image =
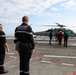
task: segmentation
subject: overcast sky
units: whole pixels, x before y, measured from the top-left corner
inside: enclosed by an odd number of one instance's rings
[[[56,25],[55,22],[57,22],[64,25],[69,26],[76,26],[76,0],[0,0],[0,23],[3,24],[4,28],[4,30],[6,33],[6,35],[11,34],[11,35],[14,34],[14,30],[16,26],[20,25],[22,22],[22,18],[25,14],[26,15],[29,17],[29,24],[33,24],[31,25],[32,27],[34,32],[36,31],[40,31],[45,30],[51,27],[43,26],[37,26],[40,25]],[[75,31],[76,31],[76,29],[75,29],[76,27],[70,27]]]

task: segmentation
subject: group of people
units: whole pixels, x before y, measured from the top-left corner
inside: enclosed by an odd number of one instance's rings
[[[14,41],[15,45],[16,48],[14,48],[18,51],[19,55],[20,63],[19,67],[20,71],[20,75],[30,75],[29,70],[29,65],[30,59],[35,47],[35,45],[34,41],[32,28],[28,25],[29,20],[28,16],[23,16],[22,19],[22,24],[20,26],[16,27],[14,37],[15,35],[15,37]],[[4,74],[8,72],[8,71],[4,69],[4,65],[5,53],[6,51],[9,52],[9,48],[7,42],[5,33],[4,33],[2,24],[0,24],[0,74]],[[59,31],[56,36],[60,46],[62,44],[62,40],[64,36],[64,46],[68,47],[67,46],[67,44],[69,32],[66,30],[64,31],[64,35],[62,31]],[[52,45],[51,40],[52,42],[52,30],[49,35],[50,39],[49,44]]]
[[[18,75],[30,75],[29,70],[29,63],[30,59],[35,47],[35,45],[33,37],[33,33],[32,29],[28,24],[29,20],[28,16],[23,16],[22,20],[22,24],[20,26],[16,27],[14,36],[15,36],[14,42],[16,46],[16,50],[17,50],[19,54],[20,64],[19,68],[20,66],[20,74]],[[4,74],[8,72],[8,71],[4,69],[4,63],[5,55],[5,51],[6,49],[8,53],[9,49],[9,48],[7,43],[5,34],[3,30],[2,24],[0,24],[0,74]]]
[[[68,40],[69,34],[70,34],[68,30],[65,29],[64,32],[60,31],[57,33],[56,34],[56,39],[55,37],[56,41],[60,42],[59,43],[59,47],[62,43],[62,39],[64,38],[64,46],[67,47]],[[50,38],[49,45],[52,45],[52,34],[53,34],[51,30],[49,36]]]

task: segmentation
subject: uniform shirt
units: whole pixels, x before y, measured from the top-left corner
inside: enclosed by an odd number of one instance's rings
[[[32,49],[34,49],[35,45],[33,37],[33,33],[32,35],[33,31],[32,33],[32,28],[28,25],[24,23],[23,23],[15,29],[15,34],[16,40],[14,40],[15,44],[17,41],[24,43],[27,43],[32,45]]]
[[[5,48],[4,45],[6,43],[6,39],[5,34],[4,32],[0,30],[0,51]]]
[[[5,34],[3,31],[0,31],[0,46],[6,43],[6,39]]]

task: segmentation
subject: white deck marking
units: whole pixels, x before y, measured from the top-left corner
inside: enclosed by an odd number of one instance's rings
[[[43,55],[43,57],[51,57],[62,58],[76,58],[76,56],[63,56],[51,55]]]
[[[74,64],[62,63],[62,65],[70,66],[74,66]]]
[[[53,62],[47,61],[43,61],[43,60],[40,62],[45,63],[51,63]]]

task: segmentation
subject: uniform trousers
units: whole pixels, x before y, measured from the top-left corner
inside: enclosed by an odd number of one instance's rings
[[[0,72],[3,72],[4,70],[4,65],[5,53],[5,48],[1,48],[0,46]]]
[[[23,50],[23,49],[19,51],[20,61],[20,75],[30,75],[29,72],[29,63],[31,56],[32,52],[29,50],[25,50],[27,49]]]

